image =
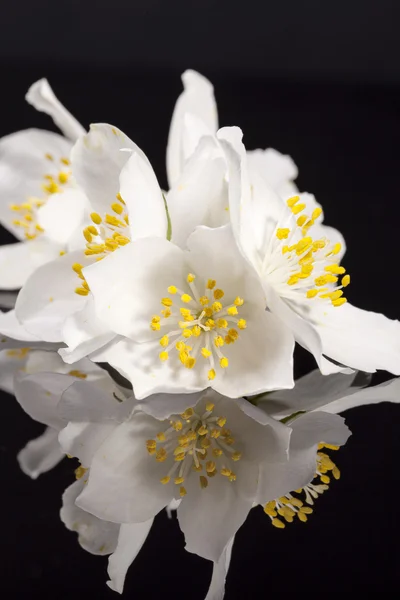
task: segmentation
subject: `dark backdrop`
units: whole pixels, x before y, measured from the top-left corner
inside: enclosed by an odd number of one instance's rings
[[[327,222],[343,231],[349,246],[345,263],[353,279],[347,295],[352,303],[399,318],[398,250],[400,131],[400,64],[395,35],[395,3],[366,1],[338,3],[337,11],[315,2],[264,4],[262,21],[249,2],[239,8],[234,3],[146,2],[145,7],[121,2],[97,3],[99,10],[90,14],[91,3],[68,2],[68,6],[40,1],[21,7],[20,1],[9,5],[4,17],[0,45],[1,83],[0,106],[0,136],[28,126],[51,127],[49,119],[24,103],[23,96],[29,84],[46,75],[60,98],[86,127],[92,121],[111,121],[124,130],[148,153],[162,184],[166,186],[165,151],[170,116],[180,88],[179,71],[196,66],[214,81],[221,125],[241,125],[248,148],[272,146],[293,156],[300,170],[299,188],[313,192],[324,206]],[[354,594],[366,597],[395,596],[398,584],[399,492],[400,406],[383,405],[352,410],[345,415],[353,434],[345,448],[335,455],[343,476],[318,502],[307,524],[296,522],[282,531],[274,529],[260,509],[254,510],[236,538],[225,600],[299,595],[333,597]],[[18,470],[16,452],[43,428],[25,415],[11,396],[3,394],[0,427],[2,546],[0,588],[7,599],[35,598],[117,598],[106,586],[106,559],[89,555],[79,548],[74,534],[65,530],[58,517],[61,493],[74,477],[75,462],[66,459],[57,469],[32,482]],[[183,540],[176,522],[161,516],[127,577],[124,597],[151,600],[161,597],[203,599],[211,565],[183,551]],[[309,357],[299,352],[297,374],[306,373],[314,365]],[[1,242],[10,239],[2,232]]]

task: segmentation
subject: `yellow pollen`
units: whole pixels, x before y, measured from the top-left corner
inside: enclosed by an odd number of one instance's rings
[[[186,489],[182,486],[181,488],[180,486],[180,490],[179,492],[181,497],[184,497],[187,493]]]
[[[324,270],[330,273],[334,274],[338,274],[340,275],[345,273],[345,269],[342,267],[336,264],[332,264],[334,265],[330,265],[326,266]]]
[[[227,313],[231,316],[237,315],[238,314],[238,310],[237,310],[236,306],[232,306],[227,309]]]
[[[187,276],[187,282],[190,283],[194,282],[195,278],[195,275],[191,273],[190,272]]]
[[[173,294],[173,295],[177,293],[177,288],[174,286],[172,285],[168,287],[168,293]]]
[[[205,476],[201,475],[202,476],[199,476],[200,485],[202,489],[203,489],[207,488],[208,484],[208,480]]]
[[[213,311],[214,312],[216,313],[221,311],[222,309],[223,308],[221,303],[217,301],[215,301],[212,305],[211,307]]]
[[[246,328],[247,327],[247,323],[245,319],[239,319],[237,324],[238,328],[242,330]]]
[[[317,289],[310,289],[312,290],[308,290],[306,295],[308,299],[309,298],[313,298],[317,296],[319,292]]]
[[[164,485],[169,483],[171,478],[169,477],[171,476],[166,476],[161,479],[160,480],[161,483],[164,484]]]
[[[201,350],[201,353],[204,358],[209,358],[212,354],[212,352],[205,347],[204,346]]]
[[[322,213],[322,209],[320,207],[316,207],[318,208],[315,208],[312,214],[312,220],[314,221],[320,217]]]
[[[342,278],[341,283],[344,286],[342,287],[347,287],[350,283],[350,275],[347,274]]]
[[[45,155],[44,155],[46,159],[50,161],[54,161],[54,159],[53,155],[49,153],[45,153]]]
[[[297,220],[296,222],[299,227],[305,226],[304,225],[307,221],[307,216],[303,215],[301,215]]]
[[[275,517],[272,521],[272,524],[274,527],[282,529],[285,528],[285,524],[280,519],[276,518]]]
[[[215,300],[219,300],[219,299],[223,298],[224,294],[224,291],[221,289],[215,289],[213,293]]]
[[[116,199],[122,203],[122,204],[126,204],[125,203],[120,193],[118,192],[116,195]]]
[[[228,321],[226,319],[222,318],[221,318],[217,320],[217,327],[219,328],[226,329],[228,326]]]
[[[201,327],[200,329],[199,325],[195,325],[192,329],[192,332],[193,336],[198,337],[201,335]]]
[[[177,477],[176,479],[175,477],[174,484],[177,485],[182,485],[180,484],[184,483],[184,477]]]
[[[302,204],[297,204],[291,208],[292,212],[292,213],[296,215],[302,211],[306,208],[306,206],[303,202]]]
[[[343,297],[340,298],[332,301],[333,306],[337,307],[341,306],[347,302],[347,299]]]
[[[292,208],[299,200],[300,199],[299,196],[293,196],[287,200],[287,206],[290,208]]]
[[[216,463],[213,461],[208,461],[206,464],[206,469],[207,473],[213,473],[216,469]]]
[[[75,475],[77,480],[81,479],[84,476],[88,469],[80,465],[75,471]]]
[[[213,403],[209,402],[207,403],[206,404],[206,409],[208,412],[212,412],[215,406]]]
[[[209,279],[207,282],[207,289],[211,290],[215,287],[216,283],[216,280]]]
[[[105,222],[109,225],[116,227],[126,227],[126,223],[125,222],[118,219],[113,215],[106,214],[105,218]]]
[[[203,425],[198,429],[198,434],[201,436],[206,435],[208,432],[207,428]]]
[[[160,448],[160,449],[156,451],[156,460],[159,462],[163,462],[165,461],[167,457],[167,453],[165,449],[164,448]]]
[[[183,293],[181,297],[182,302],[187,303],[191,302],[192,300],[191,296],[189,294]]]
[[[162,442],[166,440],[165,434],[163,432],[159,432],[156,437],[157,437],[158,440]]]
[[[226,357],[222,357],[220,360],[220,367],[223,368],[223,369],[228,367],[229,363],[228,359]]]
[[[69,174],[64,172],[60,172],[58,175],[58,179],[61,184],[64,184],[68,182],[70,176],[69,175]]]
[[[190,357],[190,355],[186,360],[184,364],[185,367],[189,369],[191,369],[195,366],[196,362],[196,360],[194,357]]]
[[[168,360],[169,356],[168,352],[166,351],[162,351],[161,353],[160,351],[159,357],[161,361],[165,361]]]
[[[168,346],[169,342],[169,339],[167,335],[164,335],[160,340],[160,342],[159,342],[162,347],[164,347]]]
[[[83,287],[79,287],[75,289],[75,293],[82,296],[87,296],[89,294],[89,290]]]
[[[234,304],[236,307],[241,306],[244,304],[244,299],[238,296],[238,297],[235,298],[234,303]]]
[[[278,228],[276,232],[276,237],[280,240],[287,239],[290,233],[290,229],[288,228]]]
[[[203,304],[201,305],[206,306],[209,302],[209,298],[208,300],[207,296],[204,296],[200,297],[200,304]]]
[[[216,373],[214,369],[210,369],[208,372],[208,379],[210,380],[212,380],[216,377]]]
[[[122,204],[114,203],[110,205],[112,206],[111,207],[114,212],[120,215],[123,213],[123,206],[120,205]]]
[[[161,299],[161,304],[165,306],[166,307],[171,307],[173,305],[173,301],[169,298],[166,297]]]

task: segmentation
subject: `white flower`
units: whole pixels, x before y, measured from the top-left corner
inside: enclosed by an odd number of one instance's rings
[[[298,342],[313,353],[323,373],[333,372],[348,367],[370,372],[381,369],[400,374],[400,324],[379,314],[358,309],[345,301],[344,290],[350,282],[350,277],[339,263],[343,252],[342,244],[338,241],[334,230],[322,229],[318,222],[321,215],[321,209],[317,207],[310,213],[306,212],[306,206],[298,196],[288,199],[287,206],[270,190],[264,187],[264,195],[253,196],[249,182],[245,149],[241,141],[241,131],[237,128],[225,128],[218,133],[225,150],[229,164],[229,195],[230,215],[233,231],[240,250],[257,272],[266,294],[268,308],[283,320],[293,332]]]
[[[47,131],[29,129],[6,136],[0,140],[0,222],[20,241],[0,247],[0,289],[16,289],[22,286],[30,275],[39,266],[53,259],[67,248],[69,240],[82,220],[85,206],[85,197],[77,187],[71,175],[69,154],[74,141],[84,134],[84,129],[60,103],[54,95],[47,81],[42,79],[31,86],[26,97],[27,101],[37,109],[45,112],[50,115],[66,137]]]
[[[4,361],[8,359],[8,366],[14,367],[12,375],[9,379],[10,391],[14,393],[18,402],[31,417],[47,426],[43,434],[30,442],[19,452],[18,459],[21,469],[32,478],[36,478],[42,473],[52,469],[66,454],[61,450],[58,440],[59,430],[66,426],[68,422],[56,411],[63,392],[76,381],[81,379],[93,382],[97,385],[112,391],[117,389],[106,372],[93,363],[86,359],[78,362],[72,367],[64,363],[56,352],[37,350],[24,347],[5,350],[1,353]],[[3,374],[1,384],[4,385]]]
[[[258,464],[263,460],[274,462],[286,460],[290,429],[283,425],[266,417],[262,425],[245,415],[236,403],[209,391],[196,404],[197,396],[187,397],[182,396],[154,398],[154,404],[150,401],[142,404],[142,409],[164,416],[172,410],[178,412],[161,421],[137,407],[126,421],[114,429],[93,455],[88,482],[77,501],[78,506],[105,520],[120,523],[137,523],[149,520],[174,499],[182,499],[177,511],[180,526],[185,535],[186,549],[214,561],[218,561],[225,547],[243,522],[252,506],[257,492]],[[71,440],[65,448],[79,448],[81,440]],[[196,405],[179,413],[187,403]]]
[[[168,208],[173,225],[172,230],[172,241],[183,247],[188,237],[197,225],[216,227],[226,224],[229,220],[229,203],[227,189],[227,170],[222,149],[216,136],[218,126],[217,111],[211,83],[197,72],[189,70],[182,75],[184,90],[176,104],[171,123],[167,151],[167,169],[170,188],[167,197]],[[289,156],[285,156],[270,148],[266,150],[257,150],[247,153],[249,168],[249,179],[255,194],[262,193],[263,187],[267,184],[279,193],[284,199],[298,191],[293,181],[297,176],[297,167]],[[302,200],[314,209],[318,206],[314,197],[309,194],[302,194]]]
[[[117,128],[101,124],[91,126],[89,133],[79,140],[73,149],[71,159],[73,173],[89,201],[88,221],[80,232],[76,244],[77,249],[37,269],[22,289],[16,302],[16,314],[18,319],[28,331],[43,340],[52,342],[63,341],[69,346],[61,352],[66,361],[73,362],[95,351],[110,341],[116,335],[95,317],[88,285],[82,273],[84,267],[106,257],[132,240],[148,235],[158,235],[166,237],[168,225],[163,196],[148,160],[139,148]]]
[[[292,363],[293,339],[290,333],[272,314],[265,311],[265,297],[257,278],[238,252],[229,226],[217,229],[199,228],[190,237],[187,243],[189,251],[184,251],[163,238],[146,238],[127,245],[105,260],[92,265],[83,271],[92,293],[97,317],[123,338],[103,353],[102,359],[107,361],[131,381],[137,398],[143,398],[156,392],[196,392],[210,386],[222,394],[233,397],[293,386]]]

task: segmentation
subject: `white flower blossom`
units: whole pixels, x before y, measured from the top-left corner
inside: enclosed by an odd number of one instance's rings
[[[62,105],[55,96],[46,79],[42,79],[31,86],[26,97],[27,101],[37,109],[50,115],[65,137],[48,131],[33,129],[23,130],[0,139],[0,222],[20,241],[16,243],[0,246],[0,289],[10,290],[20,288],[34,271],[41,265],[52,260],[67,249],[70,240],[83,219],[86,199],[71,176],[70,153],[73,143],[84,134],[84,129]]]
[[[400,374],[400,323],[373,312],[369,312],[355,307],[347,302],[344,292],[350,281],[350,276],[340,262],[343,252],[342,244],[337,239],[335,230],[321,229],[319,222],[322,211],[318,206],[309,214],[306,204],[297,196],[290,198],[284,207],[280,198],[265,186],[263,195],[253,195],[248,175],[245,149],[241,141],[242,133],[238,128],[224,128],[218,135],[225,149],[229,166],[229,202],[232,227],[239,249],[258,274],[267,298],[267,306],[270,311],[280,317],[293,332],[298,342],[313,353],[321,369],[325,373],[341,370],[343,366],[370,372],[383,369],[396,374]]]

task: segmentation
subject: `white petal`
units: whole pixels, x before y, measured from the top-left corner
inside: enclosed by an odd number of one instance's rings
[[[328,357],[342,364],[355,369],[370,372],[374,372],[379,369],[388,371],[396,375],[400,375],[400,321],[389,319],[381,314],[363,310],[346,303],[340,307],[329,307],[325,310],[311,316],[322,341],[323,353]]]
[[[267,282],[264,282],[264,287],[268,302],[268,307],[293,333],[297,342],[307,350],[312,353],[322,373],[327,375],[341,371],[346,371],[346,369],[327,360],[323,355],[322,344],[318,330],[306,319],[293,310],[289,303],[284,301]]]
[[[173,284],[179,286],[187,275],[184,271],[185,258],[183,252],[176,246],[164,239],[158,238],[147,238],[128,244],[109,256],[104,260],[92,265],[83,271],[94,297],[97,316],[115,332],[139,341],[154,339],[154,333],[150,328],[151,317],[160,311],[160,301],[166,295],[168,286]]]
[[[203,367],[200,372],[196,369],[187,369],[182,366],[176,354],[171,355],[170,359],[164,362],[159,360],[160,345],[158,339],[151,342],[139,343],[125,338],[111,344],[101,352],[101,361],[106,361],[122,375],[132,383],[137,400],[145,399],[152,394],[165,393],[186,395],[201,391],[209,384],[207,376],[208,364],[204,360]]]
[[[11,349],[0,350],[0,389],[9,393],[10,394],[14,394],[14,378],[16,374],[24,370],[26,362],[26,356],[24,356],[24,350],[21,354],[18,349],[15,351]]]
[[[218,127],[218,119],[212,84],[204,77],[195,71],[187,70],[182,75],[184,90],[176,102],[170,128],[167,149],[167,170],[169,186],[172,187],[181,174],[184,164],[196,147],[201,136],[207,133],[214,134]]]
[[[12,290],[21,288],[38,267],[51,261],[58,257],[61,247],[46,239],[41,238],[33,240],[0,246],[0,289]]]
[[[157,236],[166,238],[168,225],[164,198],[156,177],[154,172],[148,160],[144,158],[142,153],[133,152],[129,159],[121,171],[120,180],[120,192],[122,197],[126,204],[129,216],[131,239],[134,240],[149,236]]]
[[[152,518],[172,500],[172,490],[169,485],[161,485],[160,480],[165,475],[166,465],[158,462],[148,454],[146,447],[146,440],[153,439],[158,430],[159,423],[152,418],[139,412],[131,420],[119,425],[100,447],[93,460],[87,485],[77,500],[77,505],[99,517],[113,522],[126,523],[143,522]]]
[[[25,329],[17,319],[16,317],[15,310],[11,310],[0,314],[0,333],[11,338],[14,340],[18,340],[22,342],[27,342],[27,346],[30,343],[39,341],[38,337],[25,330]]]
[[[166,419],[173,414],[181,414],[188,408],[195,406],[203,393],[199,392],[200,393],[186,394],[153,394],[137,405],[143,412],[160,420]]]
[[[83,466],[87,468],[91,466],[94,456],[108,436],[114,431],[117,425],[116,423],[78,423],[70,422],[60,431],[58,439],[60,445],[65,454],[76,457]]]
[[[60,102],[56,97],[47,80],[48,79],[41,79],[34,83],[29,89],[26,95],[27,102],[34,106],[36,110],[43,112],[49,115],[65,136],[75,142],[80,137],[85,134],[85,130],[80,124]]]
[[[85,214],[88,204],[87,198],[83,192],[77,188],[72,188],[59,193],[51,195],[44,206],[38,210],[38,222],[45,231],[46,237],[58,245],[65,246],[78,230],[81,234],[82,243],[81,247],[85,247],[85,241],[82,234],[81,229],[83,225]]]
[[[221,151],[214,138],[208,136],[203,138],[178,179],[167,195],[167,203],[172,226],[172,241],[183,248],[187,239],[197,225],[205,225],[216,227],[227,223],[229,219],[228,201],[225,178],[226,166]]]
[[[72,167],[74,175],[79,185],[86,194],[94,210],[102,215],[106,212],[110,212],[110,207],[120,190],[119,178],[121,170],[131,156],[131,152],[123,152],[122,149],[129,149],[135,151],[147,162],[147,159],[142,151],[121,131],[117,128],[107,124],[92,124],[88,133],[75,144],[71,154]]]
[[[110,579],[106,584],[113,590],[122,594],[125,579],[127,571],[139,552],[145,541],[152,525],[153,519],[146,521],[147,522],[121,525],[118,540],[117,548],[109,559],[108,572]]]
[[[22,471],[33,479],[35,479],[40,475],[50,470],[60,462],[65,455],[58,442],[58,434],[57,430],[51,427],[47,427],[44,433],[39,437],[28,442],[24,448],[18,453],[17,458]]]
[[[74,382],[74,378],[67,375],[56,373],[39,372],[28,376],[17,376],[15,379],[15,395],[17,400],[24,410],[34,419],[58,430],[65,426],[66,422],[58,415],[57,406],[63,392]]]
[[[234,541],[234,536],[228,543],[221,555],[220,559],[215,563],[213,565],[212,579],[211,580],[209,589],[205,600],[223,600],[225,591],[225,584],[226,578],[229,568],[231,557],[232,549]]]
[[[60,513],[61,519],[69,531],[76,531],[78,534],[78,541],[82,548],[91,553],[97,555],[106,555],[114,552],[117,547],[119,532],[119,526],[113,523],[101,520],[77,507],[75,504],[76,499],[84,487],[86,476],[76,481],[66,489],[62,497],[63,504]]]
[[[248,463],[243,470],[239,461],[235,470],[238,479],[233,483],[223,476],[218,475],[212,479],[206,489],[201,488],[197,477],[190,477],[184,482],[187,493],[177,510],[179,524],[185,536],[186,550],[213,561],[218,562],[226,546],[245,520],[251,508],[257,483],[258,470],[256,466]],[[247,496],[241,494],[242,488],[246,488]]]
[[[17,213],[9,209],[11,204],[19,205],[32,197],[37,197],[41,198],[45,196],[42,187],[44,176],[50,172],[56,174],[61,168],[60,158],[69,156],[72,144],[60,135],[51,132],[34,129],[28,129],[3,137],[0,141],[0,222],[19,239],[24,239],[24,230],[12,223],[16,218]],[[51,155],[54,160],[49,160],[45,155]]]
[[[284,187],[287,183],[295,180],[298,175],[298,169],[294,162],[290,156],[281,154],[280,152],[272,148],[264,150],[258,149],[247,152],[247,158],[250,174],[250,179],[252,178],[252,174],[255,170],[273,190],[278,191]]]
[[[348,395],[320,407],[320,410],[331,413],[340,413],[346,410],[359,406],[388,402],[399,403],[400,401],[400,379],[396,378],[382,384],[358,391],[358,392],[351,395]]]
[[[318,370],[314,370],[305,376],[297,380],[293,389],[273,392],[262,398],[257,398],[257,406],[276,418],[287,416],[299,411],[306,411],[318,409],[326,410],[325,406],[335,402],[336,400],[355,393],[360,389],[368,385],[370,378],[367,374],[355,372],[349,375],[339,373],[325,376]]]
[[[279,463],[266,462],[261,465],[258,494],[259,503],[263,504],[302,487],[310,482],[314,477],[316,469],[316,456],[318,444],[322,442],[337,445],[344,445],[351,433],[345,424],[343,419],[323,412],[314,412],[302,415],[289,423],[292,430],[288,461]]]
[[[83,308],[66,319],[62,331],[62,338],[64,342],[69,347],[60,349],[59,352],[65,362],[71,364],[92,353],[99,350],[111,341],[115,336],[114,332],[110,332],[109,328],[98,319],[95,313],[93,294],[90,294]]]
[[[17,318],[29,332],[44,341],[57,342],[62,340],[62,327],[67,317],[82,309],[87,301],[87,297],[76,294],[75,289],[80,286],[81,281],[72,269],[73,263],[89,264],[93,261],[93,257],[86,257],[83,252],[78,251],[67,254],[37,269],[21,290],[16,303],[16,312]]]
[[[106,372],[103,370],[104,376],[93,382],[74,380],[71,386],[67,388],[63,394],[58,407],[58,413],[60,417],[66,421],[80,422],[103,423],[112,422],[116,423],[120,422],[129,416],[133,409],[133,405],[131,401],[125,399],[121,394],[117,386]]]
[[[253,309],[250,317],[243,312],[247,320],[247,328],[240,334],[239,341],[224,347],[224,355],[229,359],[229,366],[223,373],[219,372],[213,383],[212,387],[222,394],[232,398],[251,395],[273,390],[290,388],[294,387],[293,372],[293,361],[294,339],[290,331],[273,314],[260,310]]]

